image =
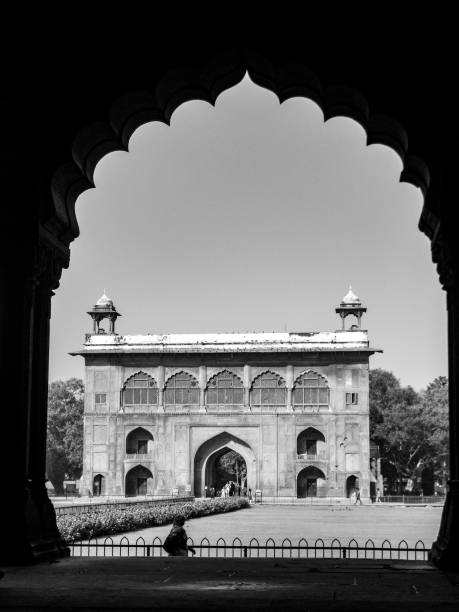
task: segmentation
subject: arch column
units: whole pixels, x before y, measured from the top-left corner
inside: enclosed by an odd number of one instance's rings
[[[447,291],[448,335],[448,369],[449,391],[449,446],[450,468],[450,479],[447,484],[447,492],[438,536],[432,547],[430,558],[435,564],[442,568],[450,568],[459,567],[458,551],[459,547],[459,288],[457,284],[458,279],[454,278],[455,282]]]
[[[0,563],[7,565],[28,563],[42,557],[64,556],[70,552],[62,543],[57,527],[54,508],[48,497],[45,484],[49,345],[51,301],[53,289],[57,288],[62,268],[67,262],[65,250],[48,243],[44,234],[38,243],[28,236],[30,243],[27,247],[30,267],[23,269],[13,277],[3,276],[5,287],[0,299],[0,317],[2,321],[2,336],[0,340],[0,361],[4,393],[14,389],[14,394],[2,417],[2,430],[0,447],[1,465],[6,466],[10,464],[12,468],[2,472],[2,488],[8,494],[10,501],[2,506],[4,517],[0,525]]]

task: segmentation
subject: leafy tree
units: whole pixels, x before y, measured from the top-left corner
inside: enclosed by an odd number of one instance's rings
[[[217,474],[219,482],[226,482],[229,480],[234,480],[238,479],[239,483],[243,484],[246,478],[246,466],[245,461],[241,455],[234,451],[230,451],[218,458],[216,469],[217,467]]]
[[[447,411],[448,402],[447,393],[447,380],[443,377],[435,379],[424,392],[418,393],[411,387],[402,387],[397,379],[392,373],[378,369],[370,372],[370,435],[379,445],[382,457],[383,472],[402,493],[402,481],[409,479],[418,480],[423,469],[432,468],[438,472],[440,465],[444,459],[445,447],[447,443],[448,428]]]
[[[49,385],[48,396],[47,450],[47,456],[46,460],[48,477],[58,495],[63,495],[63,481],[67,478],[76,479],[81,476],[83,451],[83,425],[84,391],[83,380],[72,378],[66,381],[55,381]]]

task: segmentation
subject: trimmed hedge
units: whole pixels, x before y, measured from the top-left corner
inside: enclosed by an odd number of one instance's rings
[[[206,499],[190,502],[168,504],[157,503],[153,505],[140,507],[135,505],[118,509],[113,507],[107,508],[101,508],[84,514],[74,515],[65,515],[57,516],[57,525],[63,540],[67,542],[115,534],[172,523],[174,516],[180,514],[184,516],[186,520],[199,517],[233,511],[250,507],[248,499],[239,497]]]

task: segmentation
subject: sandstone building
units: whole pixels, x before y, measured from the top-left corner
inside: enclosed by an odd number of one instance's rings
[[[370,496],[370,468],[368,386],[369,357],[377,350],[369,346],[367,332],[361,329],[361,316],[366,310],[351,289],[336,310],[342,320],[341,330],[333,332],[182,334],[123,336],[116,334],[115,323],[119,313],[105,294],[89,312],[94,322],[93,333],[87,334],[83,349],[71,354],[84,356],[86,385],[84,427],[84,466],[80,489],[98,494],[121,495],[170,494],[173,489],[202,496],[206,487],[216,485],[216,461],[230,450],[236,451],[245,461],[248,488],[262,491],[264,496],[280,496],[346,498],[359,486],[363,499]],[[347,315],[356,316],[356,323],[345,329]],[[108,333],[99,326],[105,317],[109,322]]]

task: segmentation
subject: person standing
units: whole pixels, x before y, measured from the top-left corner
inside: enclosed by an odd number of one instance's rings
[[[355,504],[356,506],[358,502],[361,506],[362,504],[360,493],[360,489],[356,489],[356,493],[354,506]]]

